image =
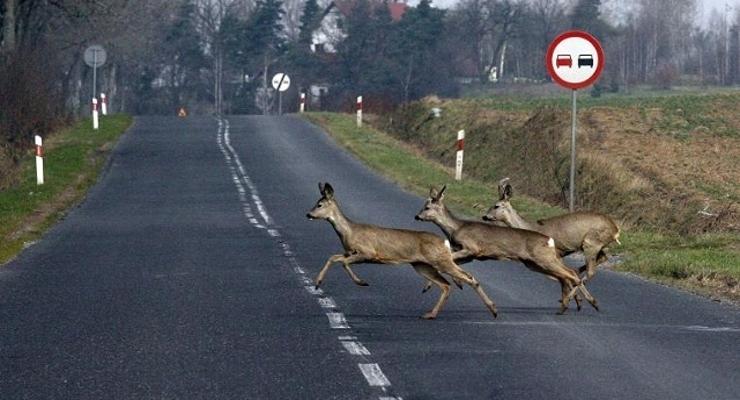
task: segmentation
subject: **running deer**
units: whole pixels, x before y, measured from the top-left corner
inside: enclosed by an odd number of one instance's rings
[[[357,263],[382,264],[411,264],[415,271],[441,289],[441,294],[434,308],[421,317],[427,319],[434,319],[447,301],[450,293],[449,283],[442,275],[443,273],[472,287],[480,297],[495,318],[497,314],[496,307],[475,278],[455,263],[447,240],[428,232],[388,228],[353,222],[343,214],[335,197],[333,187],[328,183],[319,183],[321,197],[311,211],[306,214],[309,219],[324,219],[329,221],[338,235],[344,248],[344,253],[331,255],[316,278],[316,288],[320,286],[330,266],[335,263],[340,262],[349,276],[357,284],[363,286],[368,285],[353,273],[350,265]]]
[[[610,217],[602,214],[590,212],[575,212],[533,222],[528,221],[521,217],[511,204],[512,189],[507,177],[499,182],[499,199],[482,218],[487,221],[500,221],[511,227],[535,231],[554,238],[557,249],[561,257],[575,252],[582,251],[584,255],[586,264],[579,268],[579,276],[586,274],[585,280],[592,279],[596,271],[596,267],[609,259],[604,249],[613,242],[619,243],[620,229]]]
[[[453,244],[461,249],[453,253],[454,261],[487,260],[491,259],[520,261],[529,269],[546,275],[558,281],[561,285],[561,307],[558,314],[565,313],[572,298],[580,291],[593,307],[598,310],[597,302],[586,289],[578,275],[564,264],[559,256],[552,238],[533,231],[497,226],[482,222],[459,219],[450,212],[443,202],[446,185],[439,191],[431,187],[429,198],[425,202],[424,207],[414,218],[423,221],[430,221],[438,225]]]

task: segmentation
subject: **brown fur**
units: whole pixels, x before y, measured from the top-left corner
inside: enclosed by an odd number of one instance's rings
[[[434,319],[446,302],[450,292],[449,283],[441,274],[445,274],[472,287],[481,298],[493,316],[497,316],[495,305],[485,293],[475,278],[456,264],[453,260],[451,250],[445,245],[445,240],[436,235],[426,232],[388,228],[353,222],[343,215],[335,198],[333,189],[330,184],[318,184],[322,195],[315,206],[306,216],[311,219],[326,219],[332,224],[344,247],[344,253],[331,256],[324,265],[316,279],[316,287],[320,286],[330,266],[336,262],[340,262],[352,280],[358,285],[367,286],[366,282],[358,278],[349,265],[356,263],[387,264],[411,264],[415,271],[439,287],[442,292],[434,308],[422,317],[428,319]]]
[[[534,222],[527,221],[519,215],[509,202],[512,192],[511,186],[504,179],[499,186],[500,198],[488,211],[482,218],[487,221],[497,221],[502,222],[511,227],[535,231],[554,238],[560,257],[582,250],[587,263],[579,269],[580,274],[585,273],[588,280],[592,279],[596,271],[596,267],[608,259],[605,248],[613,242],[619,243],[618,239],[620,230],[614,221],[606,215],[592,212],[577,212],[558,216]]]
[[[440,191],[432,188],[423,209],[416,217],[419,220],[431,221],[438,225],[452,242],[462,249],[453,253],[454,260],[487,259],[520,261],[529,269],[546,275],[560,282],[562,294],[561,301],[561,313],[565,312],[571,299],[575,294],[576,288],[580,290],[593,306],[597,309],[596,300],[588,293],[577,274],[565,266],[554,247],[550,246],[551,238],[542,234],[527,230],[496,226],[483,222],[464,220],[455,217],[442,202],[445,188]]]

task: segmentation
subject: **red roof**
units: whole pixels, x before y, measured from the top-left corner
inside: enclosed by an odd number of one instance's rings
[[[404,3],[392,2],[394,3],[388,3],[388,7],[393,21],[399,21],[407,10],[408,9],[408,5]]]
[[[409,8],[407,4],[401,2],[394,1],[386,3],[392,19],[394,22],[398,22]],[[352,9],[355,5],[355,0],[335,0],[334,3],[339,12],[346,16],[349,15]],[[376,7],[381,6],[384,2],[381,0],[370,0],[369,2],[372,7]]]

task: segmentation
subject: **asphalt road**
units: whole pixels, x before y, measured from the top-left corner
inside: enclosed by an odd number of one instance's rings
[[[418,317],[432,307],[438,293],[421,294],[423,281],[409,266],[358,266],[355,270],[370,286],[356,287],[339,266],[331,270],[321,291],[312,290],[307,279],[313,278],[328,257],[342,248],[327,221],[308,221],[305,215],[318,198],[317,181],[330,181],[346,214],[358,221],[437,232],[435,227],[412,219],[424,202],[369,171],[335,145],[321,130],[294,117],[167,118],[142,116],[116,147],[109,168],[81,206],[10,264],[0,268],[0,399],[522,399],[740,399],[740,310],[622,274],[602,270],[589,287],[602,306],[600,314],[589,308],[557,317],[558,285],[514,263],[470,263],[464,267],[476,275],[499,308],[499,319],[493,320],[471,289],[455,290],[438,320],[426,322]]]

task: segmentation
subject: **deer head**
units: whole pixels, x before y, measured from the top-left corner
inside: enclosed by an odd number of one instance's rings
[[[512,187],[509,183],[509,178],[505,178],[500,181],[498,186],[499,198],[493,206],[488,210],[486,214],[482,216],[482,219],[486,221],[500,221],[506,223],[510,226],[509,222],[512,222],[515,212],[510,203],[510,199],[512,195],[513,191]]]
[[[319,182],[319,189],[322,196],[317,202],[315,206],[306,215],[308,219],[325,219],[330,220],[336,216],[338,212],[338,205],[334,197],[334,191],[332,187],[329,183],[323,183]]]
[[[421,211],[415,216],[415,220],[424,221],[431,221],[433,222],[443,215],[444,209],[444,205],[442,202],[446,188],[445,184],[439,192],[435,187],[430,188],[429,198],[427,198]]]

